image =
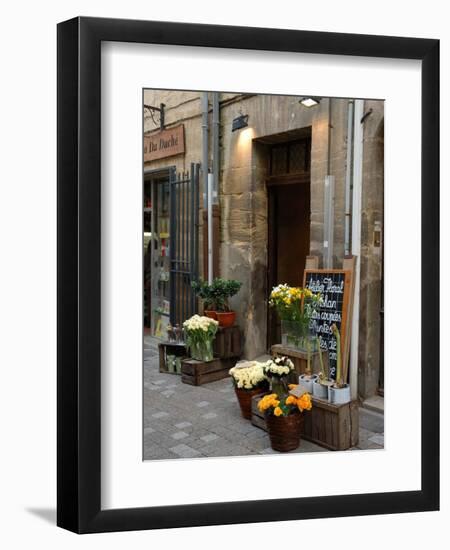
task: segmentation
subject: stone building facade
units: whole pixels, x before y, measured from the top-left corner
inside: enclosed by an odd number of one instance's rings
[[[298,96],[287,96],[219,93],[219,124],[220,152],[218,194],[220,221],[218,240],[219,273],[221,277],[239,279],[243,284],[241,291],[231,302],[245,337],[245,357],[251,359],[266,353],[270,342],[270,314],[267,303],[272,284],[283,283],[302,285],[305,256],[318,256],[320,268],[324,265],[325,180],[328,174],[334,176],[334,198],[332,267],[341,269],[345,251],[345,196],[348,177],[348,131],[349,99],[324,99],[310,109],[300,104]],[[361,228],[360,297],[358,380],[358,394],[363,398],[375,394],[379,385],[382,362],[380,340],[382,336],[382,247],[384,160],[384,105],[382,101],[364,101],[365,117],[363,138]],[[152,173],[172,167],[181,172],[189,170],[191,163],[202,163],[202,92],[145,90],[143,104],[153,106],[164,104],[164,128],[184,125],[184,153],[144,163],[144,172]],[[158,134],[158,113],[144,109],[144,135]],[[294,164],[307,174],[298,180],[298,196],[284,184],[295,180],[289,169]],[[270,256],[274,232],[278,232],[279,249],[289,246],[289,250],[278,250],[278,267]],[[248,115],[248,127],[232,132],[232,121],[241,114]],[[213,162],[213,132],[209,131],[209,169]],[[293,230],[291,224],[295,217],[302,218],[302,225]],[[209,124],[212,129],[212,99],[209,93]],[[200,246],[199,269],[202,276],[204,263]],[[297,199],[303,206],[299,215],[294,214]],[[282,258],[298,256],[295,264],[289,264]],[[273,204],[278,204],[281,210],[273,218]],[[277,173],[276,167],[281,163],[288,166]],[[292,280],[276,280],[281,273]],[[204,228],[200,227],[200,241],[204,236]],[[200,214],[199,220],[202,227],[203,218]]]

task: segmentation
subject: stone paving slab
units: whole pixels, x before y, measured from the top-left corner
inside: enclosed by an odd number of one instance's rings
[[[159,372],[158,356],[146,353],[144,357],[144,460],[157,460],[181,458],[214,457],[279,454],[271,449],[268,434],[253,425],[242,417],[230,378],[224,379],[202,386],[192,386],[182,383],[180,376]],[[381,449],[384,444],[384,416],[364,410],[360,416],[360,441],[356,449]],[[326,452],[325,448],[303,439],[295,453]]]

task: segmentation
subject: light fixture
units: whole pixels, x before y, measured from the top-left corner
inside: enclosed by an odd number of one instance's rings
[[[249,115],[245,115],[241,114],[239,116],[233,119],[232,124],[232,132],[239,130],[248,126],[248,119]]]
[[[321,98],[315,97],[304,97],[299,100],[299,103],[308,108],[315,106],[319,104]]]

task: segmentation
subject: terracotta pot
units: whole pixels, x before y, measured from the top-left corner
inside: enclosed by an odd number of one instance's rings
[[[271,414],[265,414],[266,423],[271,443],[271,447],[275,450],[281,452],[285,452],[292,451],[298,448],[300,444],[300,437],[303,419],[301,413],[295,413],[288,416],[283,416],[277,417]]]
[[[252,413],[251,409],[252,403],[252,397],[259,394],[266,393],[267,390],[263,388],[247,389],[240,389],[235,387],[235,392],[240,406],[242,417],[248,420],[251,420]]]
[[[204,310],[204,315],[207,317],[211,318],[215,320],[217,320],[217,312],[213,310]]]
[[[217,312],[217,319],[219,323],[219,326],[224,327],[230,327],[234,325],[236,317],[236,313],[235,311],[231,311],[229,312]]]

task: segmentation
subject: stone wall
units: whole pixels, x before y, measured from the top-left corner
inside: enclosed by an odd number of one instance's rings
[[[371,396],[377,391],[380,363],[380,347],[381,327],[380,311],[382,304],[382,272],[383,264],[382,257],[383,243],[382,238],[379,247],[375,239],[375,229],[379,226],[383,235],[384,171],[384,103],[380,101],[365,101],[365,113],[372,109],[372,113],[364,121],[363,162],[362,214],[361,227],[361,253],[359,343],[358,374],[359,386],[358,391],[361,396]]]

